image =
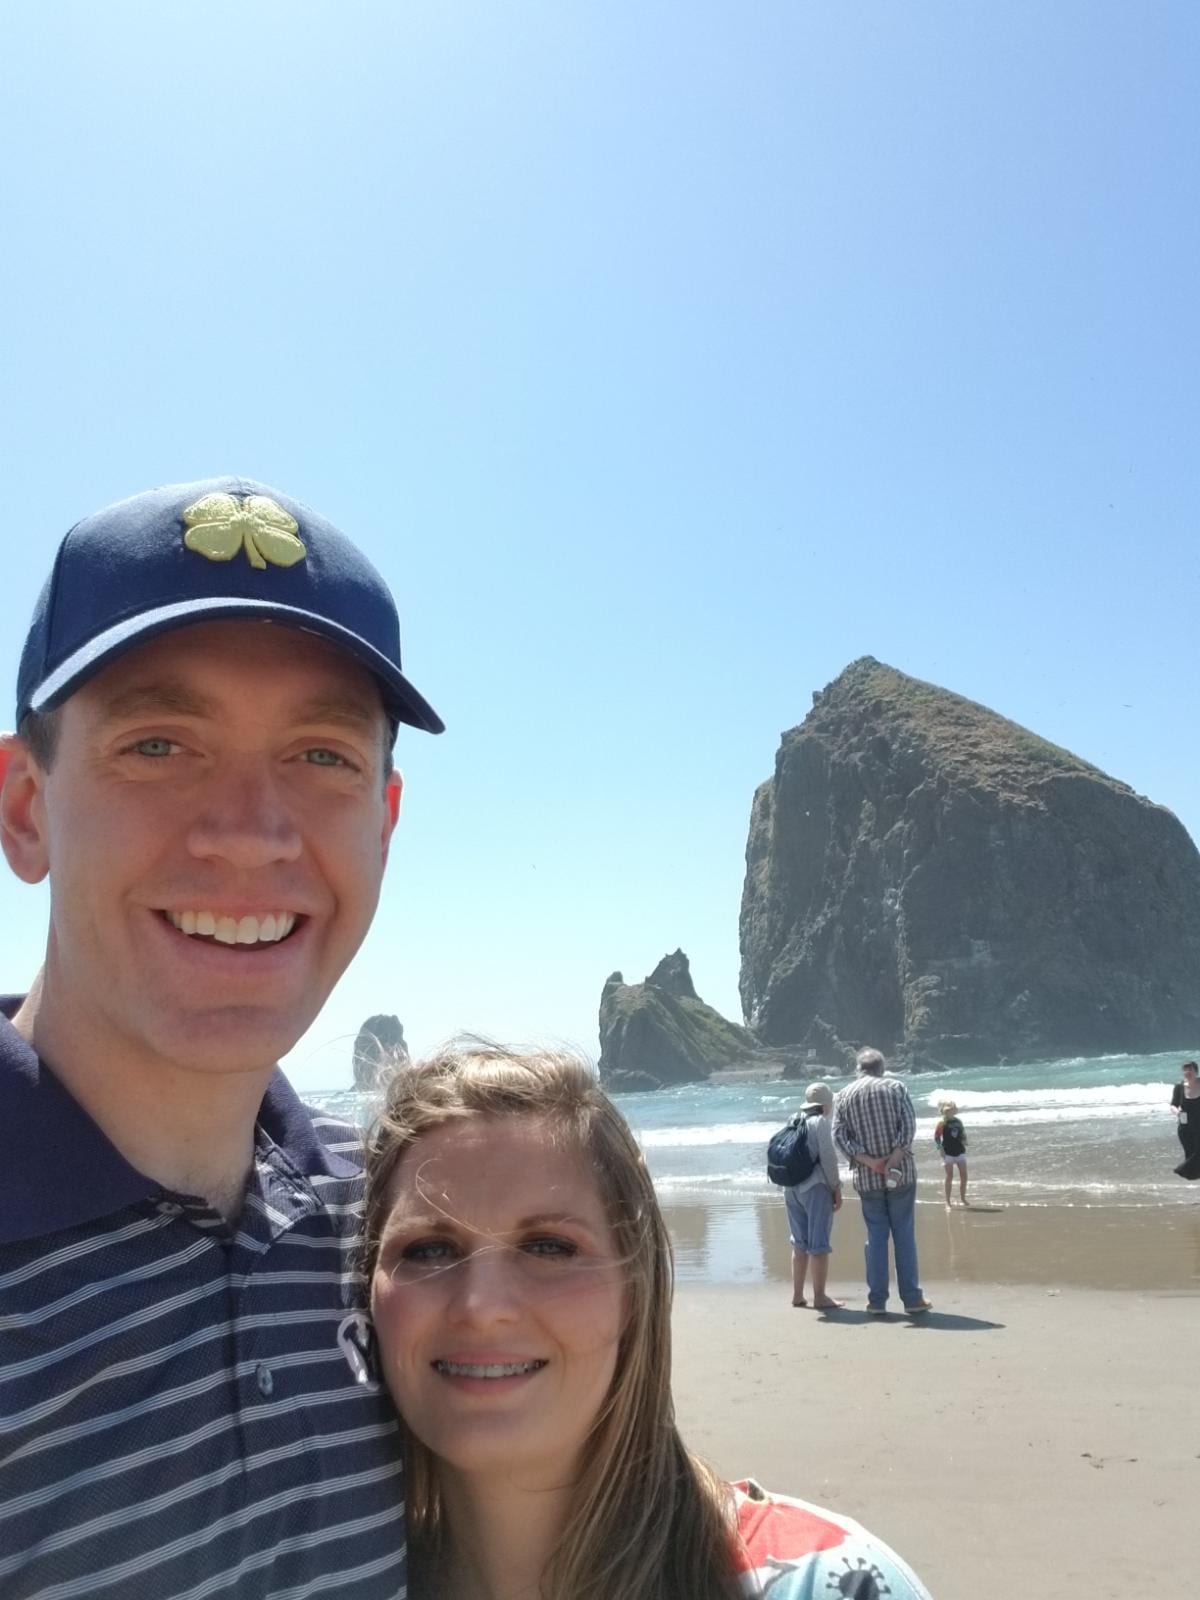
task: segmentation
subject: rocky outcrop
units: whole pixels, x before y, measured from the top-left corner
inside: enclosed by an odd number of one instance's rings
[[[368,1093],[380,1087],[384,1075],[390,1070],[409,1061],[409,1054],[405,1040],[403,1027],[396,1015],[380,1014],[367,1018],[356,1037],[353,1054],[354,1088]]]
[[[600,1077],[609,1089],[629,1092],[704,1080],[714,1071],[730,1068],[754,1058],[757,1043],[745,1029],[725,1019],[696,995],[686,954],[679,950],[664,958],[642,984],[625,984],[621,972],[614,972],[604,984],[600,1008]]]
[[[863,657],[818,695],[804,723],[783,735],[772,777],[754,795],[741,916],[741,992],[746,1020],[763,1043],[829,1047],[869,1042],[916,1063],[966,1064],[1196,1047],[1200,1030],[1200,855],[1177,818],[1108,775],[982,706]]]
[[[694,1001],[700,1003],[690,972],[690,963],[681,948],[671,954],[663,957],[645,982],[653,988],[683,1001]]]

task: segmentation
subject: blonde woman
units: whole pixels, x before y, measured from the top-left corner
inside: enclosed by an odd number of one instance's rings
[[[847,1518],[763,1491],[755,1483],[725,1484],[685,1448],[674,1425],[670,1368],[671,1248],[647,1170],[625,1122],[585,1066],[568,1057],[471,1046],[399,1071],[369,1142],[364,1246],[371,1310],[384,1379],[408,1426],[408,1499],[412,1592],[426,1600],[726,1600],[769,1594],[775,1600],[854,1592],[866,1573],[890,1600],[930,1600],[902,1560]]]

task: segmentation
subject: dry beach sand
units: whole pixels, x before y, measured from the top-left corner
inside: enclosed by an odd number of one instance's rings
[[[768,1202],[761,1220],[765,1282],[680,1283],[675,1310],[675,1390],[681,1426],[688,1441],[728,1477],[754,1476],[766,1485],[852,1514],[903,1553],[939,1600],[1003,1600],[1070,1593],[1094,1600],[1183,1600],[1197,1593],[1194,1534],[1200,1469],[1200,1398],[1191,1361],[1200,1342],[1200,1192],[1196,1204],[1173,1215],[1125,1210],[944,1213],[940,1205],[917,1208],[924,1287],[936,1309],[922,1320],[867,1318],[861,1274],[862,1223],[853,1197],[836,1219],[830,1290],[850,1303],[840,1314],[794,1309],[779,1270],[788,1257],[785,1226]]]

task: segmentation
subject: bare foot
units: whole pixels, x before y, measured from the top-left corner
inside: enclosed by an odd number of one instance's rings
[[[805,1298],[801,1297],[802,1298],[794,1298],[791,1305],[795,1308],[807,1308],[808,1303]]]
[[[814,1300],[814,1308],[823,1310],[832,1309],[841,1309],[845,1307],[845,1302],[829,1296],[826,1296],[819,1299]]]

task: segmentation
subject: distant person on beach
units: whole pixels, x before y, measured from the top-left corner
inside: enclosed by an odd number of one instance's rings
[[[368,1143],[363,1261],[382,1376],[405,1422],[412,1595],[447,1600],[520,1595],[549,1600],[807,1600],[817,1596],[929,1600],[926,1589],[900,1558],[850,1519],[746,1482],[725,1483],[685,1447],[675,1426],[671,1382],[672,1250],[651,1178],[634,1137],[588,1067],[569,1057],[541,1052],[522,1054],[474,1041],[397,1072]]]
[[[793,1307],[806,1307],[806,1276],[811,1269],[813,1307],[817,1309],[841,1309],[845,1303],[830,1296],[826,1289],[831,1243],[833,1214],[842,1207],[842,1195],[840,1174],[832,1137],[830,1117],[834,1098],[830,1087],[822,1082],[809,1085],[803,1110],[810,1153],[817,1163],[808,1179],[784,1189],[792,1252]]]
[[[1171,1104],[1177,1118],[1177,1133],[1185,1158],[1175,1170],[1183,1176],[1200,1178],[1200,1071],[1195,1061],[1187,1061],[1181,1067],[1181,1081],[1173,1087]]]
[[[439,733],[442,723],[401,672],[397,611],[382,578],[351,542],[316,513],[272,489],[236,477],[151,490],[78,522],[60,544],[25,643],[18,676],[16,734],[0,740],[0,845],[19,880],[50,883],[48,943],[30,993],[0,1002],[0,1301],[0,1593],[7,1596],[301,1597],[390,1600],[405,1592],[402,1455],[393,1409],[356,1380],[354,1278],[348,1267],[363,1190],[356,1129],[308,1112],[275,1064],[305,1033],[364,938],[375,911],[402,786],[391,756],[399,723]]]
[[[905,1312],[919,1316],[931,1308],[920,1287],[915,1228],[916,1169],[911,1151],[916,1129],[915,1113],[907,1088],[899,1078],[884,1076],[885,1058],[876,1048],[863,1048],[856,1055],[858,1079],[841,1090],[836,1097],[832,1130],[834,1141],[850,1160],[867,1232],[865,1251],[869,1314],[884,1315],[890,1290],[889,1240],[894,1250],[897,1283]]]
[[[948,1208],[952,1202],[952,1187],[955,1167],[958,1171],[961,1205],[967,1205],[967,1185],[968,1177],[966,1155],[967,1140],[964,1126],[957,1114],[957,1104],[948,1098],[939,1104],[940,1119],[934,1130],[934,1141],[943,1160],[945,1175],[945,1203]]]

